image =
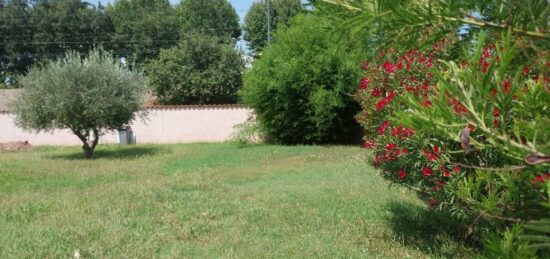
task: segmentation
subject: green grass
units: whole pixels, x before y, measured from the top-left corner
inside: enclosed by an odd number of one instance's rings
[[[78,249],[83,257],[138,258],[165,257],[180,258],[262,258],[266,257],[291,258],[313,257],[336,258],[468,257],[476,254],[464,244],[454,239],[451,234],[455,229],[446,216],[428,211],[414,195],[397,188],[390,188],[368,164],[368,153],[362,149],[351,147],[290,147],[261,145],[243,148],[225,144],[204,144],[124,147],[100,146],[93,160],[84,160],[78,147],[62,148],[44,147],[30,152],[0,153],[0,258],[26,257],[39,258],[68,258]]]

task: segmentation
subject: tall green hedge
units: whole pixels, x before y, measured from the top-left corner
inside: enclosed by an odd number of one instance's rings
[[[323,19],[306,15],[300,15],[293,20],[290,27],[278,30],[273,44],[264,50],[261,57],[254,62],[253,66],[245,75],[244,87],[240,93],[243,102],[253,108],[262,127],[274,142],[288,144],[314,144],[351,142],[358,139],[358,126],[354,119],[359,109],[353,98],[355,89],[361,76],[360,63],[362,52],[351,42],[334,36]]]

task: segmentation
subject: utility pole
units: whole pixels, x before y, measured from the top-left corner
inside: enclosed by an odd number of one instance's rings
[[[270,4],[271,0],[265,0],[266,6],[267,25],[267,40],[269,44],[272,42],[271,29],[271,8]]]

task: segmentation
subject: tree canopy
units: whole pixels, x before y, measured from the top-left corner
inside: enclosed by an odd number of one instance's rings
[[[72,50],[84,53],[95,46],[108,43],[113,30],[110,19],[104,11],[79,0],[58,0],[40,1],[16,0],[10,1],[2,0],[0,11],[0,82],[9,84],[13,87],[17,85],[15,81],[17,75],[23,74],[35,62],[64,55],[66,50]]]
[[[267,26],[268,22],[267,15],[267,8],[263,0],[260,2],[254,2],[247,13],[244,22],[243,31],[244,29],[244,38],[248,43],[250,48],[254,54],[260,53],[262,49],[267,46]],[[269,0],[271,5],[270,9],[271,21],[271,27],[274,32],[279,26],[288,26],[291,18],[299,13],[304,9],[300,1],[301,0]]]
[[[180,35],[179,25],[176,16],[175,10],[170,4],[168,0],[120,0],[107,7],[107,12],[112,19],[115,31],[112,37],[112,44],[105,47],[112,50],[120,57],[125,57],[131,63],[135,62],[138,66],[143,65],[146,61],[157,57],[161,50],[177,45]]]
[[[170,104],[211,104],[232,103],[236,102],[236,94],[242,84],[242,72],[244,65],[241,53],[235,48],[234,43],[215,36],[211,36],[195,33],[184,37],[178,46],[161,51],[159,58],[151,62],[147,67],[153,88],[161,103]]]
[[[178,15],[181,25],[181,31],[183,34],[194,33],[200,33],[206,35],[224,37],[229,37],[235,40],[241,36],[241,31],[239,23],[239,17],[236,11],[227,0],[183,0],[178,7]]]

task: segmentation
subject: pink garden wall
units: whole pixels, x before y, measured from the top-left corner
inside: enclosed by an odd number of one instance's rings
[[[224,105],[220,106],[181,106],[149,108],[148,113],[144,120],[138,119],[131,124],[137,143],[180,143],[203,142],[219,142],[229,140],[234,132],[234,126],[247,120],[252,111],[248,108],[236,105]],[[62,130],[51,133],[36,133],[24,131],[16,126],[14,122],[15,116],[10,113],[2,112],[0,116],[0,143],[20,141],[27,141],[32,145],[80,145],[79,140],[68,131]],[[101,137],[100,143],[118,143],[118,132],[112,132]]]

